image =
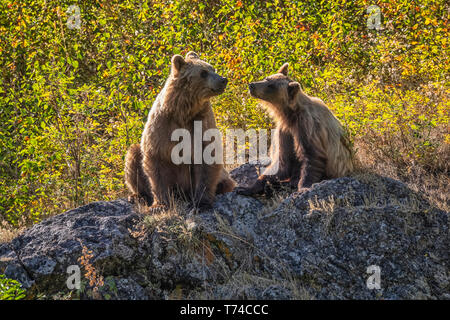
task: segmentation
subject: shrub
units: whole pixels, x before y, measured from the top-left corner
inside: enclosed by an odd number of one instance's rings
[[[448,100],[449,53],[448,48],[448,2],[433,0],[417,2],[399,1],[285,1],[215,0],[95,1],[79,3],[81,29],[69,29],[66,23],[74,13],[66,13],[72,1],[40,0],[17,1],[10,0],[0,3],[0,145],[0,216],[14,226],[23,220],[31,224],[51,215],[94,200],[109,200],[124,195],[123,162],[128,145],[138,141],[150,107],[169,72],[171,55],[195,50],[230,80],[227,91],[213,102],[219,128],[268,128],[273,125],[266,113],[261,111],[247,91],[248,82],[274,72],[284,62],[290,62],[292,77],[301,82],[306,93],[323,98],[349,130],[359,150],[360,160],[366,166],[381,161],[391,166],[398,175],[408,180],[412,166],[432,175],[448,176],[449,167]],[[368,6],[373,4],[380,6],[383,30],[367,29]]]
[[[17,300],[24,299],[25,297],[25,290],[21,288],[21,284],[15,280],[10,279],[6,278],[6,276],[2,274],[0,274],[0,300]]]

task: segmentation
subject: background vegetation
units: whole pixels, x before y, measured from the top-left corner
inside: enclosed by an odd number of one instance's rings
[[[109,1],[0,0],[0,225],[16,227],[35,223],[48,216],[91,201],[114,199],[126,193],[123,181],[124,156],[129,145],[138,141],[150,107],[168,75],[170,57],[176,53],[184,54],[192,49],[230,80],[227,91],[213,102],[219,128],[270,128],[273,124],[247,92],[247,83],[274,72],[285,62],[290,62],[292,77],[300,82],[307,93],[322,98],[351,132],[356,148],[361,170],[373,170],[381,174],[401,179],[430,197],[437,206],[448,209],[449,161],[449,54],[448,25],[449,5],[444,0],[342,1],[309,1],[199,0]],[[374,3],[381,8],[383,30],[369,29],[367,8]],[[69,29],[66,23],[71,15],[66,12],[71,4],[77,4],[81,11],[81,29]]]
[[[19,282],[15,280],[6,278],[4,274],[0,274],[0,300],[19,300],[25,298],[25,290],[24,290]]]

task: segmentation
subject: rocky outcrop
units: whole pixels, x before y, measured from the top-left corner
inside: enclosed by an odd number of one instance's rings
[[[399,181],[372,175],[361,175],[326,181],[315,185],[308,192],[300,193],[279,190],[270,198],[254,198],[238,195],[233,192],[218,197],[213,210],[197,213],[187,210],[183,204],[177,204],[168,212],[157,215],[147,215],[124,200],[92,203],[48,219],[34,226],[9,243],[0,245],[0,272],[22,283],[31,298],[134,299],[171,299],[175,298],[220,299],[450,299],[449,236],[448,213],[434,208],[424,199]],[[249,185],[258,176],[254,166],[245,165],[232,171],[233,178],[242,185]],[[68,268],[72,265],[79,266],[81,273],[81,290],[71,290],[67,288]],[[373,270],[379,270],[379,288],[369,289],[366,280],[376,278]]]

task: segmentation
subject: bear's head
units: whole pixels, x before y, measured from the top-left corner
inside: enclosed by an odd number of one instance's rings
[[[180,55],[175,55],[172,57],[171,74],[173,81],[177,82],[177,87],[181,89],[183,93],[190,97],[200,101],[223,93],[226,87],[228,80],[216,73],[214,68],[206,62],[200,59],[196,53],[191,51],[184,58]]]
[[[301,89],[299,83],[294,81],[288,77],[288,63],[285,63],[278,71],[278,72],[265,78],[264,80],[250,83],[249,88],[250,94],[254,97],[269,103],[269,107],[282,108],[286,106],[293,108],[295,108],[296,98]]]

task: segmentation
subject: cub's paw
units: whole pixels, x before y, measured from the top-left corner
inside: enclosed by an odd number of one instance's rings
[[[128,202],[132,203],[130,204],[135,204],[138,200],[138,196],[134,194],[129,196],[128,197]]]

